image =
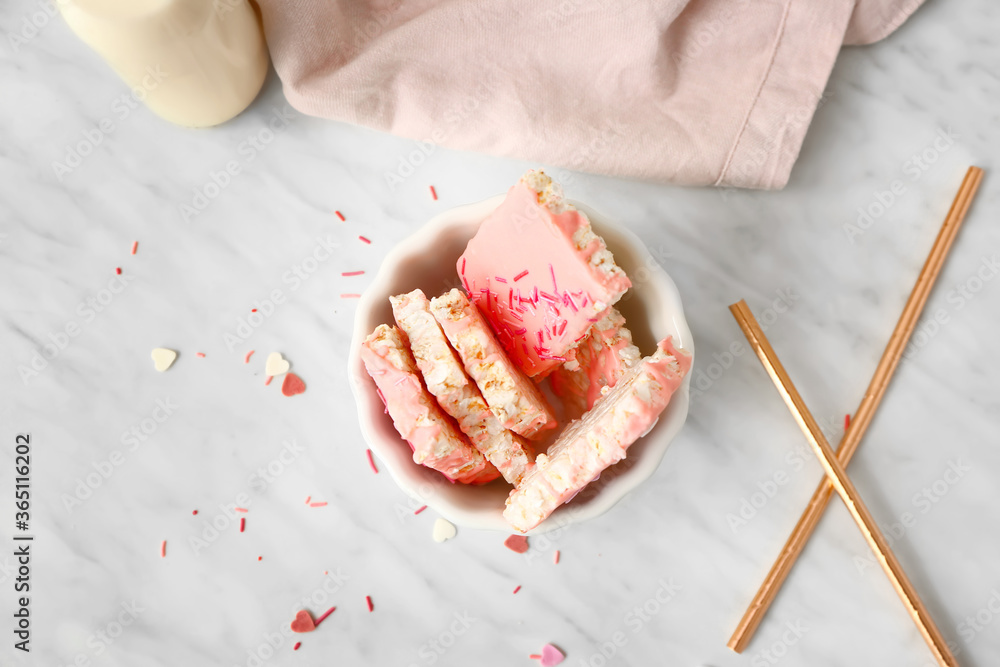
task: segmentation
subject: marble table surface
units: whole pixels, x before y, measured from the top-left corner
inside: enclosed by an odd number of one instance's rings
[[[831,440],[839,440],[844,414],[854,411],[968,165],[989,170],[913,342],[849,471],[963,666],[1000,665],[1000,384],[999,184],[992,167],[1000,149],[1000,45],[995,38],[1000,9],[992,0],[931,1],[884,43],[842,52],[787,188],[779,193],[685,189],[551,170],[572,196],[626,224],[648,244],[679,286],[698,348],[690,417],[655,475],[605,515],[534,542],[523,557],[503,548],[503,534],[465,530],[443,545],[431,540],[434,512],[418,513],[387,475],[370,472],[345,371],[355,301],[340,295],[362,292],[390,248],[437,212],[500,193],[532,164],[437,149],[395,190],[385,178],[416,148],[410,141],[303,116],[287,108],[274,74],[250,110],[219,128],[194,132],[165,124],[141,106],[121,117],[115,106],[126,87],[55,17],[14,50],[6,37],[0,51],[0,323],[4,363],[0,386],[0,602],[0,664],[52,666],[249,665],[525,665],[549,641],[566,651],[568,665],[752,666],[785,665],[924,667],[932,658],[840,501],[835,501],[748,651],[737,656],[724,643],[821,476],[820,468],[756,359],[729,351],[742,337],[726,305],[745,297]],[[17,433],[30,433],[32,444],[32,653],[14,652],[13,461]],[[263,356],[281,350],[309,387],[291,399],[264,383]],[[286,628],[298,608],[320,611],[338,608],[294,653]],[[115,125],[76,167],[58,178],[52,167],[109,117]],[[0,7],[0,32],[8,36],[47,3],[13,0]],[[181,352],[168,373],[154,372],[149,351],[161,345]],[[206,187],[234,159],[241,170],[221,188]],[[243,534],[234,505],[249,509]],[[184,211],[207,191],[202,211]]]

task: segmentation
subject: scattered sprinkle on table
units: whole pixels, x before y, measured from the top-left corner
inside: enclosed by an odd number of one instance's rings
[[[414,515],[418,515],[422,512],[427,509],[427,505],[423,505],[414,511]]]
[[[345,216],[338,210],[336,211],[335,212],[336,216],[342,221],[346,220]]]
[[[310,503],[310,507],[314,508],[327,506],[329,504],[325,501],[321,501],[323,502],[316,502]]]
[[[151,353],[151,357],[154,363],[154,368],[158,371],[163,372],[170,368],[176,359],[178,355],[176,351],[165,348],[154,348]]]
[[[358,238],[361,241],[366,244],[371,244],[371,240],[370,240],[364,236],[359,235]]]
[[[311,496],[307,496],[306,501],[305,499],[305,504],[307,505],[309,504],[311,500]]]
[[[196,515],[198,514],[198,510],[196,509],[195,508],[192,512],[192,515]]]
[[[373,612],[374,607],[370,596],[365,596],[365,599],[367,607],[369,612]]]
[[[138,246],[138,241],[133,241],[133,243],[131,247],[131,255],[136,255],[137,250]]]
[[[369,464],[372,470],[377,475],[379,471],[376,465],[374,460],[372,451],[367,448],[366,453]]]
[[[332,607],[315,620],[315,626],[317,626],[336,610],[336,607]]]
[[[245,508],[241,507],[235,507],[234,510],[238,512],[242,512],[245,513],[249,511]]]
[[[543,657],[539,654],[531,654],[528,656],[530,660],[531,659],[535,660],[539,660]]]
[[[264,384],[267,386],[270,384],[273,378],[273,376],[267,376],[267,377]]]
[[[166,556],[166,539],[161,542],[160,552],[161,558],[162,558]]]
[[[290,363],[283,356],[280,352],[272,352],[267,357],[265,363],[265,374],[271,376],[276,376],[281,375],[289,371],[290,367]]]
[[[313,631],[315,628],[315,623],[310,613],[306,610],[300,610],[296,615],[290,626],[292,631],[298,633],[304,633]]]
[[[851,419],[851,415],[850,414],[846,414],[844,420],[844,429],[845,431],[849,429]]]
[[[511,535],[504,541],[504,545],[509,549],[517,553],[522,554],[528,550],[529,546],[527,537],[522,535]]]
[[[115,271],[117,275],[121,275],[122,274],[122,270],[120,267],[116,267]]]
[[[522,587],[523,586],[519,585],[515,587],[513,591],[513,594],[517,594],[521,589]]]
[[[256,313],[257,312],[257,308],[252,308],[251,311],[252,313]]]
[[[293,650],[296,651],[301,647],[301,642],[296,642],[294,646],[293,645]]]
[[[262,556],[258,556],[258,561],[262,561]]]
[[[242,534],[245,530],[246,521],[245,517],[241,517],[240,522],[240,531]]]
[[[439,199],[438,198],[435,187],[432,184],[429,189],[432,196],[433,200],[437,201]]]
[[[244,364],[248,364],[252,355],[254,354],[255,350],[251,350],[245,355]]]
[[[456,527],[450,522],[445,519],[438,517],[435,522],[432,531],[432,538],[435,542],[442,543],[455,537],[457,533]]]
[[[356,293],[342,293],[340,296],[345,299],[356,298],[360,298],[362,294]]]
[[[362,270],[360,270],[356,271],[342,272],[342,276],[345,277],[349,277],[362,275],[366,272]]]
[[[285,376],[281,390],[283,395],[288,396],[292,396],[303,393],[306,389],[306,386],[303,380],[299,376],[289,371]]]
[[[205,358],[205,353],[201,352],[196,352],[196,357],[201,358]]]
[[[556,550],[554,554],[554,564],[559,564],[560,558],[560,551]]]
[[[547,644],[543,647],[540,659],[541,667],[553,667],[563,662],[565,655],[557,648],[551,644]]]

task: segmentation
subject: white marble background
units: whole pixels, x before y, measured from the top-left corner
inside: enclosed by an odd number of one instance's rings
[[[750,649],[738,657],[724,644],[821,474],[757,361],[744,353],[720,373],[713,360],[742,336],[725,306],[742,297],[771,324],[767,332],[812,409],[836,441],[844,413],[854,410],[967,166],[979,163],[989,174],[930,301],[921,346],[902,364],[850,473],[875,514],[887,529],[908,511],[915,519],[893,540],[896,552],[965,666],[1000,665],[1000,448],[1000,357],[998,183],[993,161],[1000,152],[998,8],[991,0],[932,1],[885,43],[844,50],[786,191],[769,193],[684,189],[559,172],[569,194],[629,225],[658,252],[682,291],[699,352],[695,378],[714,376],[655,476],[607,515],[535,544],[525,557],[503,548],[502,535],[465,530],[443,546],[431,541],[432,511],[417,515],[386,474],[370,473],[344,372],[354,303],[339,294],[362,291],[388,249],[439,210],[498,194],[532,164],[438,149],[393,192],[383,176],[416,148],[412,142],[298,115],[259,152],[245,147],[285,105],[274,76],[249,112],[214,130],[172,128],[141,107],[120,120],[113,109],[125,86],[55,18],[15,51],[6,36],[0,48],[0,328],[4,363],[0,389],[1,664],[52,666],[252,665],[269,636],[282,643],[266,665],[532,665],[527,656],[551,640],[568,654],[566,665],[788,666],[929,666],[930,655],[839,501],[835,501]],[[12,651],[12,449],[18,432],[31,432],[33,443],[33,651],[29,658]],[[291,399],[262,384],[264,355],[282,351],[309,385],[306,394]],[[339,608],[296,652],[279,633],[304,600],[313,611]],[[250,336],[229,350],[223,336],[276,288],[287,299]],[[230,159],[243,171],[188,223],[178,211]],[[109,116],[116,128],[61,182],[51,166]],[[245,534],[231,524],[198,553],[189,543],[236,501],[250,508]],[[864,233],[851,239],[846,228],[898,178],[906,190]],[[22,379],[18,371],[72,322],[80,331],[37,375]],[[744,526],[728,519],[779,471],[789,479]],[[12,0],[0,7],[0,34],[18,33],[42,3]],[[290,279],[318,239],[333,239],[340,247],[305,280]],[[148,354],[157,345],[181,350],[170,372],[155,373]],[[159,401],[171,404],[171,414],[140,442],[127,433],[150,426]],[[91,314],[86,301],[108,297],[119,266],[127,286]],[[255,472],[278,459],[290,442],[280,474],[263,481]],[[81,503],[65,506],[88,478],[100,482]],[[681,588],[665,605],[651,602],[665,583]],[[606,663],[599,651],[618,634],[620,646]],[[941,130],[956,137],[942,152],[933,147]],[[912,157],[926,153],[936,159],[917,168]],[[306,508],[306,495],[330,505]],[[774,300],[787,312],[768,318]]]

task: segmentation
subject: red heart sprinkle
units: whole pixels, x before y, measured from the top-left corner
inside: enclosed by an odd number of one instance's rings
[[[310,613],[305,610],[300,610],[296,615],[295,619],[290,626],[292,631],[298,633],[304,633],[313,631],[315,628],[315,623]]]
[[[286,375],[282,384],[282,393],[286,396],[291,396],[302,393],[306,390],[306,386],[303,380],[293,373],[289,372]]]
[[[508,548],[517,553],[523,554],[528,550],[529,546],[527,537],[522,535],[511,535],[505,540],[504,545]]]

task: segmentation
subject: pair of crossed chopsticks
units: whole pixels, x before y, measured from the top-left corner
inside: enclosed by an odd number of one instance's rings
[[[845,471],[846,466],[856,450],[884,394],[959,229],[982,179],[983,171],[977,167],[970,167],[919,276],[861,402],[835,454],[831,448],[745,302],[734,303],[730,309],[824,467],[826,474],[727,645],[738,653],[745,648],[816,526],[834,490],[840,495],[940,665],[957,667],[957,662]]]

